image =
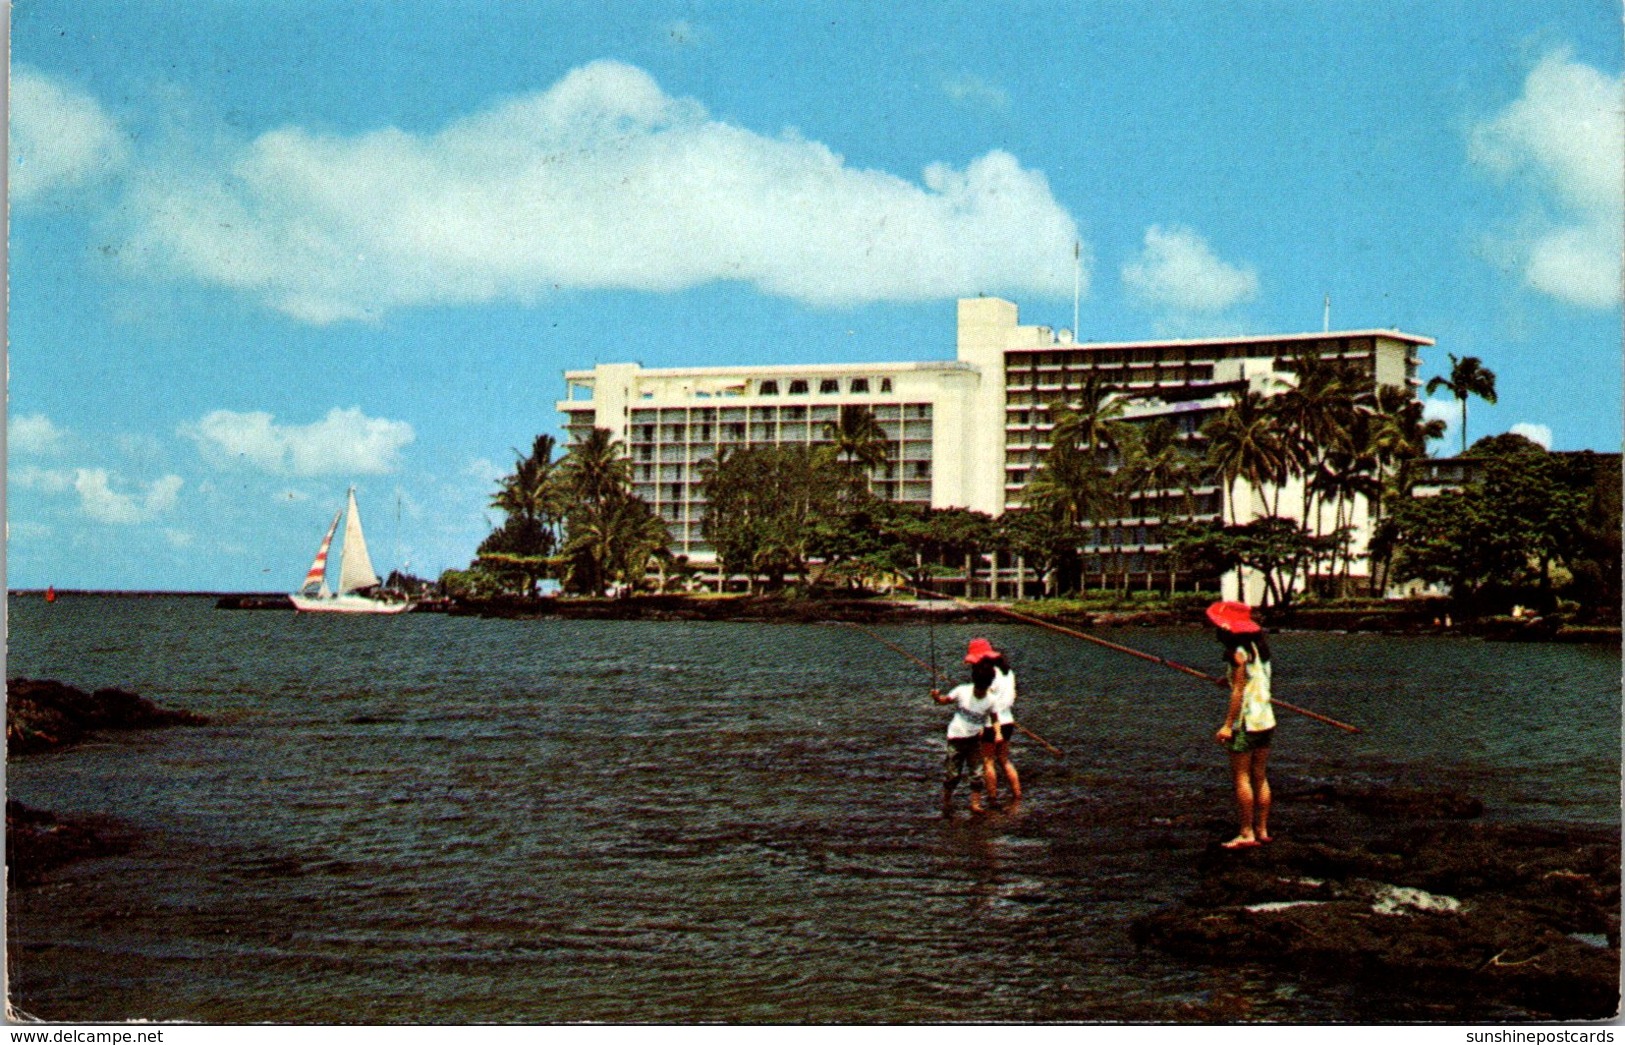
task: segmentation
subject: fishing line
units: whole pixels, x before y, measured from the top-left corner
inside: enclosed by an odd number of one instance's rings
[[[976,605],[952,596],[939,596],[951,599],[965,608],[981,609],[1076,638],[1167,667],[1194,677],[1228,688],[1230,684],[1228,680],[1168,659],[1115,643],[1038,618],[1019,613],[1000,606],[988,604]],[[1363,733],[1359,727],[1319,714],[1281,700],[1272,698],[1273,705],[1351,733]],[[931,596],[936,594],[909,588],[916,593]]]
[[[897,653],[931,672],[934,681],[951,682],[949,678],[935,667],[935,649],[933,640],[932,651],[933,663],[928,664],[909,651],[891,642],[872,630],[849,620],[846,625],[860,631]],[[1064,755],[1063,751],[1022,724],[1017,722],[1015,728],[1026,735],[1051,753],[1059,756]]]

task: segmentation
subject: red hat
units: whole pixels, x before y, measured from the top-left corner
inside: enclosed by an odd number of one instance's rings
[[[1206,614],[1209,620],[1218,627],[1234,634],[1244,634],[1260,632],[1262,628],[1252,619],[1250,607],[1246,603],[1231,601],[1218,601],[1207,607]]]
[[[993,648],[990,642],[984,638],[977,638],[970,641],[967,653],[964,659],[966,664],[974,664],[984,659],[995,658],[1000,656],[999,652]]]

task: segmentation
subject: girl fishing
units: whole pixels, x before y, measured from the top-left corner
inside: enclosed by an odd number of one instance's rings
[[[998,674],[993,662],[999,655],[985,639],[975,639],[964,660],[970,667],[972,683],[959,685],[945,694],[933,687],[930,694],[937,704],[954,704],[954,713],[947,726],[948,751],[944,763],[942,806],[943,816],[952,816],[952,794],[968,770],[971,775],[970,809],[976,813],[984,812],[979,791],[985,780],[992,782],[992,772],[983,762],[990,753],[983,742],[983,732],[990,719],[996,721],[996,704],[1002,692],[995,685]]]
[[[1224,601],[1213,603],[1205,612],[1217,629],[1216,637],[1223,647],[1229,676],[1229,697],[1225,720],[1214,737],[1229,753],[1240,826],[1238,836],[1222,845],[1229,849],[1253,847],[1271,841],[1267,825],[1272,800],[1266,769],[1275,723],[1272,705],[1270,649],[1262,628],[1251,618],[1251,610],[1245,603]]]

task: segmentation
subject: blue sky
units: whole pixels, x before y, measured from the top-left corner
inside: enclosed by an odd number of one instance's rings
[[[377,564],[432,575],[467,562],[488,526],[493,481],[537,432],[556,431],[563,370],[632,359],[648,366],[951,358],[955,298],[990,292],[1018,302],[1024,322],[1071,327],[1074,241],[1086,259],[1080,336],[1094,340],[1318,330],[1327,293],[1335,328],[1395,327],[1436,338],[1422,376],[1448,368],[1447,353],[1477,356],[1499,376],[1500,404],[1472,403],[1468,434],[1523,430],[1559,449],[1621,449],[1621,65],[1616,2],[1006,3],[339,3],[298,0],[19,0],[12,13],[8,585],[285,591],[297,584],[348,484],[356,484]]]

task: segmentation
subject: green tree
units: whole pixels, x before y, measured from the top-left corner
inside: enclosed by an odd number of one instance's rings
[[[867,476],[870,469],[883,465],[888,460],[891,443],[884,429],[868,407],[857,404],[841,405],[836,419],[825,423],[824,436],[834,447],[837,457],[845,463],[849,471]]]
[[[1232,524],[1239,524],[1234,487],[1238,479],[1256,489],[1267,485],[1284,483],[1288,473],[1289,451],[1275,416],[1262,393],[1248,391],[1234,401],[1231,406],[1213,417],[1202,428],[1208,443],[1207,463],[1212,467],[1224,486],[1226,501],[1230,503]]]
[[[769,589],[780,589],[790,574],[806,577],[810,546],[816,534],[814,524],[834,511],[841,483],[833,453],[829,449],[795,445],[759,445],[739,448],[702,464],[702,485],[707,503],[702,529],[727,572],[765,578]]]
[[[1439,388],[1447,388],[1460,403],[1462,454],[1467,452],[1467,405],[1469,396],[1477,396],[1492,405],[1497,402],[1495,373],[1484,366],[1476,356],[1465,356],[1459,359],[1450,353],[1451,371],[1448,377],[1437,375],[1430,379],[1426,386],[1427,394],[1431,395]]]
[[[607,429],[595,428],[581,441],[572,445],[556,470],[564,533],[561,555],[565,569],[564,584],[573,591],[602,595],[611,584],[622,584],[628,591],[639,583],[651,562],[668,554],[669,540],[665,526],[647,503],[632,495],[630,465],[620,444]]]
[[[504,523],[485,538],[477,550],[476,560],[508,590],[528,594],[534,591],[536,579],[547,576],[559,544],[563,496],[553,453],[556,445],[552,435],[537,435],[528,454],[517,451],[514,471],[498,481],[498,488],[491,500],[491,506],[504,512]]]

